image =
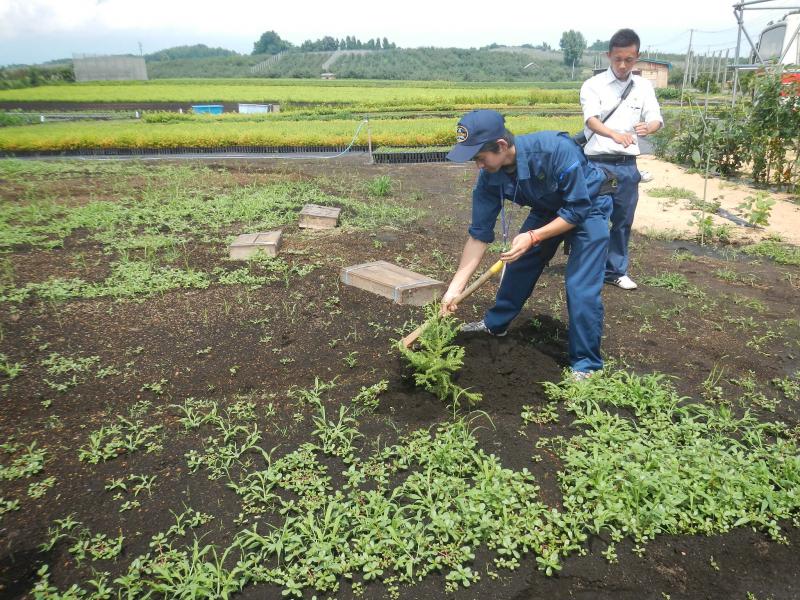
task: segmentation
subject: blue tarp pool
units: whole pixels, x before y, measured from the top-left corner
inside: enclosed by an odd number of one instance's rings
[[[192,112],[199,114],[223,114],[223,105],[192,105]]]

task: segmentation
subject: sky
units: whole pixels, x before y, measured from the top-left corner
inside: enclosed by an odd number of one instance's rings
[[[177,0],[0,0],[0,65],[38,63],[79,54],[139,54],[140,50],[145,54],[173,46],[203,44],[249,54],[262,32],[273,30],[283,38],[297,45],[310,38],[355,36],[363,41],[384,36],[401,47],[479,47],[494,43],[512,45],[548,43],[557,48],[562,32],[571,29],[579,30],[591,45],[597,39],[607,40],[620,27],[631,27],[641,35],[643,51],[685,52],[689,42],[689,30],[694,28],[693,45],[708,53],[735,47],[737,30],[732,0],[641,0],[621,3],[578,0],[508,2],[502,5],[480,0],[465,0],[455,3],[408,0],[389,2],[358,0],[301,0],[296,2]],[[786,11],[746,11],[744,23],[753,38],[768,20],[779,19]],[[771,0],[767,6],[799,6],[800,0]]]

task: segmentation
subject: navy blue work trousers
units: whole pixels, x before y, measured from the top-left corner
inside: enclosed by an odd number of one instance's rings
[[[617,188],[613,198],[613,210],[611,216],[611,226],[608,250],[608,256],[605,268],[605,281],[613,281],[622,276],[627,275],[629,264],[628,249],[634,217],[639,198],[638,187],[641,177],[635,159],[624,163],[604,162],[591,163],[611,173],[617,180]]]
[[[508,264],[497,293],[495,305],[487,311],[483,320],[489,330],[496,333],[505,331],[511,322],[519,313],[530,296],[543,270],[554,255],[559,245],[565,238],[569,240],[571,247],[566,269],[565,282],[569,320],[568,338],[570,363],[574,371],[592,371],[602,369],[600,350],[603,327],[604,310],[601,296],[609,237],[608,221],[612,208],[611,196],[600,196],[593,201],[593,207],[584,222],[564,235],[551,238],[532,248],[516,261]],[[552,220],[552,215],[545,219],[531,211],[522,226],[520,232],[538,228]]]

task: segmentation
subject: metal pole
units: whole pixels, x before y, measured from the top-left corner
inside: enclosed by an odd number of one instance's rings
[[[693,33],[693,29],[690,29],[690,34],[689,45],[687,51],[683,80],[681,89],[680,104],[681,108],[683,104],[683,99],[684,91],[686,86],[688,74],[690,66],[690,60],[691,54]]]
[[[704,175],[704,180],[703,203],[701,209],[700,238],[701,245],[704,245],[704,237],[705,229],[702,222],[705,218],[707,191],[708,175],[710,168],[711,151],[707,150],[707,146],[708,104],[708,100],[710,81],[707,80],[707,84],[705,98],[703,118],[703,151],[706,152],[706,163]]]
[[[742,10],[746,6],[748,7],[757,4],[762,4],[768,2],[773,2],[776,0],[751,0],[749,1],[741,2],[735,5],[734,4],[734,9]],[[780,7],[767,8],[763,8],[763,10],[778,9],[784,10],[788,7],[778,6]],[[753,10],[758,10],[756,9],[750,9]]]
[[[736,102],[739,78],[739,70],[738,68],[740,56],[741,42],[741,37],[743,26],[742,9],[740,4],[734,9],[734,13],[737,19],[738,26],[737,41],[734,59],[734,69],[732,91],[732,107],[735,107]]]
[[[720,83],[724,86],[727,82],[727,69],[729,62],[729,53],[730,49],[726,49],[724,57],[721,61],[720,76]]]

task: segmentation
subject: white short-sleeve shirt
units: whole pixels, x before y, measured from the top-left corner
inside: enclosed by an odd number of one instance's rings
[[[604,124],[618,133],[629,133],[633,135],[634,143],[626,148],[615,142],[611,138],[594,133],[586,125],[584,132],[589,140],[584,149],[586,155],[611,154],[636,155],[640,154],[635,128],[638,122],[660,121],[663,125],[663,120],[653,86],[649,80],[637,75],[630,75],[635,82],[628,96]],[[629,80],[623,81],[618,80],[610,67],[605,71],[585,81],[581,88],[580,99],[585,124],[590,117],[604,118],[616,105]]]

